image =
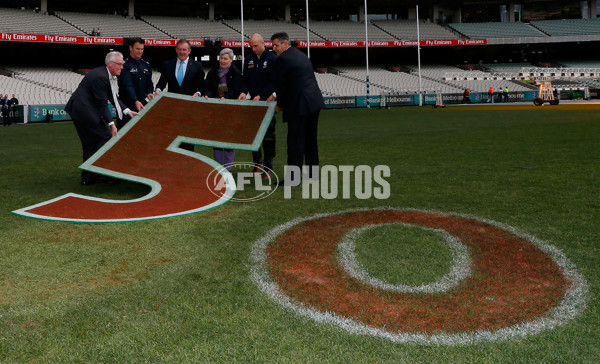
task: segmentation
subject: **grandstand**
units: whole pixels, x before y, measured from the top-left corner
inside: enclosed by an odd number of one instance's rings
[[[544,33],[527,24],[521,23],[491,22],[485,23],[455,23],[449,24],[449,27],[467,38],[508,38],[531,37],[543,37]]]
[[[530,23],[533,27],[550,36],[558,36],[581,35],[600,34],[600,18],[594,19],[564,19],[554,20],[532,21]]]
[[[141,19],[159,30],[171,38],[204,39],[220,40],[224,39],[229,40],[233,39],[236,40],[240,38],[240,33],[220,21],[213,21],[197,18],[181,17],[146,16]]]
[[[392,72],[382,68],[375,67],[369,70],[369,74],[370,82],[374,85],[384,89],[388,93],[414,93],[419,91],[419,75],[413,72],[409,73],[401,72]],[[421,77],[421,91],[428,92],[456,93],[463,91],[450,85],[441,82],[433,78],[425,78]],[[340,67],[339,69],[344,76],[363,81],[366,79],[366,69],[363,67],[358,67]],[[442,65],[430,66],[430,68],[441,69],[446,67]]]
[[[321,21],[314,21],[309,23],[310,30],[315,34],[325,40],[334,41],[353,41],[364,40],[365,36],[365,28],[364,23],[360,23],[349,21],[343,21],[338,21],[329,22]],[[373,25],[369,24],[367,27],[370,40],[397,40],[392,36],[381,29]],[[300,22],[298,23],[304,27],[306,27],[306,22]]]
[[[415,21],[401,20],[373,20],[372,24],[382,30],[396,38],[402,40],[417,40],[417,29]],[[424,40],[431,39],[457,39],[461,37],[450,30],[442,26],[432,23],[421,21],[419,24],[419,38]]]
[[[532,86],[522,82],[515,76],[524,68],[541,64],[556,68],[566,68],[564,75],[576,75],[569,82],[599,88],[596,71],[583,72],[600,68],[600,61],[551,61],[548,50],[537,47],[536,43],[556,42],[562,50],[575,45],[577,40],[587,41],[586,51],[592,51],[590,58],[594,58],[600,33],[600,19],[533,20],[529,23],[513,22],[451,22],[447,24],[435,20],[435,13],[431,12],[419,22],[419,36],[415,21],[398,17],[372,18],[367,25],[369,40],[390,42],[393,46],[373,50],[369,72],[371,95],[414,94],[420,91],[459,94],[467,87],[474,92],[486,92],[489,86],[517,91],[531,90]],[[101,14],[81,11],[74,6],[73,9],[49,11],[46,15],[38,11],[9,8],[0,8],[0,33],[12,33],[87,36],[99,28],[102,36],[119,38],[137,36],[156,39],[177,39],[182,38],[206,40],[205,46],[195,50],[194,56],[200,57],[208,55],[211,60],[222,46],[221,40],[240,40],[242,36],[242,20],[218,16],[210,20],[203,17],[155,15],[141,14],[129,17],[112,12]],[[23,104],[64,104],[84,76],[73,70],[84,66],[76,63],[84,47],[97,53],[101,46],[72,45],[61,49],[65,54],[53,54],[47,50],[56,45],[45,45],[44,52],[36,53],[60,59],[60,64],[65,64],[61,57],[68,57],[70,67],[6,66],[15,60],[5,59],[0,71],[3,76],[0,92],[18,95]],[[325,96],[360,96],[366,93],[365,79],[364,50],[359,46],[345,48],[337,44],[318,47],[312,54],[313,63],[324,68],[335,69],[337,73],[315,73]],[[345,20],[322,21],[323,17],[310,20],[309,38],[313,41],[331,42],[344,41],[365,41],[365,24],[359,21]],[[306,21],[296,13],[292,20],[265,13],[266,20],[245,19],[243,36],[246,40],[254,33],[261,33],[267,38],[275,32],[286,31],[293,41],[305,41],[307,37]],[[422,40],[452,40],[485,39],[488,46],[460,48],[446,47],[423,47],[427,55],[421,65],[420,80],[416,64],[406,64],[405,55],[415,56],[414,48],[396,46],[397,41],[414,41],[418,37]],[[149,62],[158,69],[163,61],[173,56],[173,52],[165,47],[149,47],[144,58],[155,57]],[[34,43],[13,42],[3,42],[3,50],[39,47]],[[469,71],[454,65],[467,63],[467,57],[477,70]],[[160,73],[155,70],[153,74],[154,83],[158,80]],[[493,47],[502,43],[506,48]],[[44,64],[45,60],[38,59],[38,64]],[[403,66],[395,69],[390,64]],[[127,49],[117,48],[125,53]],[[5,54],[15,54],[9,50]],[[399,69],[404,72],[392,72]]]
[[[366,87],[365,80],[361,81],[351,78],[343,77],[329,73],[325,74],[316,73],[315,75],[320,88],[324,96],[349,96],[362,95],[366,94]],[[386,90],[375,86],[371,88],[371,93],[374,95],[379,95],[388,91]]]
[[[10,95],[15,93],[22,105],[51,104],[66,104],[70,96],[70,94],[50,87],[37,84],[26,80],[0,75],[0,83],[4,92]]]
[[[518,73],[522,68],[531,67],[532,65],[528,63],[495,63],[491,64],[482,64],[483,68],[488,70],[493,73]]]
[[[37,68],[15,66],[10,67],[10,71],[14,72],[14,77],[22,80],[27,81],[46,87],[55,89],[61,92],[70,93],[74,92],[83,77],[83,75],[79,73],[73,72],[66,68]]]
[[[152,26],[144,22],[119,15],[98,14],[94,14],[71,12],[57,12],[56,16],[68,23],[84,31],[87,35],[92,35],[92,29],[100,29],[100,35],[110,37],[133,37],[142,34],[148,38],[164,38],[165,34]]]
[[[245,37],[249,39],[252,34],[257,33],[263,34],[266,37],[277,32],[287,32],[291,40],[300,41],[306,41],[307,39],[306,28],[298,24],[284,21],[266,20],[259,21],[253,20],[244,20],[244,31]],[[239,39],[241,32],[241,19],[234,19],[232,20],[224,20],[223,23],[239,32],[236,39]],[[310,35],[311,40],[323,40],[325,39],[312,32]]]
[[[600,60],[576,60],[570,59],[572,60],[557,60],[556,63],[564,67],[577,68],[600,68]]]
[[[87,34],[85,32],[62,20],[54,16],[46,15],[34,12],[30,10],[25,10],[6,8],[0,8],[0,33],[17,33],[40,34],[63,35],[79,36]]]

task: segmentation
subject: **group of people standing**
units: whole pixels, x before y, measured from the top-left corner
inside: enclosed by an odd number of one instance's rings
[[[509,100],[509,91],[507,87],[505,87],[505,88],[498,92],[498,101],[501,102],[508,102]],[[487,102],[490,103],[494,103],[494,88],[495,87],[491,86],[488,90],[488,98]]]
[[[508,102],[509,100],[509,91],[507,87],[506,87],[499,92],[498,93],[498,101],[501,102]],[[462,103],[466,103],[471,104],[471,92],[468,88],[464,90],[463,95]],[[495,87],[491,86],[488,90],[488,96],[487,103],[494,103],[494,88]]]
[[[14,93],[10,99],[8,94],[3,94],[5,95],[0,94],[0,112],[3,119],[3,126],[8,126],[11,124],[10,117],[10,112],[13,108],[15,106],[19,104],[18,100]]]
[[[146,103],[164,90],[175,93],[196,97],[225,99],[276,102],[275,111],[283,113],[283,122],[288,122],[287,151],[287,164],[301,168],[305,161],[308,166],[318,166],[317,128],[319,113],[325,106],[322,95],[317,83],[310,60],[305,54],[293,47],[287,33],[276,33],[271,38],[274,54],[266,50],[263,37],[255,33],[250,39],[252,53],[245,58],[243,73],[233,64],[234,52],[227,47],[219,52],[219,64],[206,75],[201,63],[190,58],[191,44],[185,39],[178,40],[175,47],[177,57],[164,63],[159,80],[154,88],[150,64],[142,59],[145,41],[141,38],[132,38],[129,47],[129,57],[124,58],[120,52],[110,52],[105,58],[105,67],[95,68],[87,74],[67,104],[66,111],[71,115],[82,144],[84,162],[113,136],[117,136],[120,128],[143,109]],[[271,177],[276,146],[274,115],[263,140],[262,151],[253,152],[254,172],[265,178]],[[231,171],[235,155],[235,150],[214,148],[214,159]],[[113,181],[84,170],[81,182],[87,184]],[[108,102],[112,103],[117,112],[117,125],[112,120],[108,107]],[[193,151],[193,145],[181,144],[181,148]]]

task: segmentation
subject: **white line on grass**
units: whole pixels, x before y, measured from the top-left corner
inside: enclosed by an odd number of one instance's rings
[[[587,307],[587,300],[589,289],[587,282],[576,270],[576,268],[559,249],[531,235],[505,224],[469,215],[449,213],[428,210],[388,208],[350,210],[319,214],[303,218],[297,218],[274,228],[254,243],[250,259],[252,266],[250,272],[250,278],[258,285],[259,289],[270,297],[276,302],[300,315],[310,318],[316,322],[335,325],[353,334],[365,335],[387,339],[393,342],[402,343],[411,343],[423,345],[467,345],[493,341],[504,341],[536,334],[565,325]],[[399,210],[448,215],[472,219],[495,226],[533,243],[539,248],[551,256],[570,283],[562,300],[544,316],[508,327],[495,330],[482,330],[452,334],[442,333],[434,334],[422,333],[390,332],[383,329],[369,326],[357,321],[340,316],[330,312],[322,312],[297,301],[286,295],[268,273],[266,250],[269,244],[289,229],[303,222],[352,212],[363,212],[387,210]]]

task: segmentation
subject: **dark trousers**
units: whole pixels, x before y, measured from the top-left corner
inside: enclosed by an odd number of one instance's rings
[[[288,121],[287,150],[287,164],[291,166],[297,166],[302,169],[304,162],[309,166],[319,166],[319,160],[317,138],[317,132],[319,111],[307,115],[295,116]]]
[[[83,160],[84,162],[90,158],[94,154],[111,138],[111,133],[104,123],[100,123],[95,126],[91,126],[85,123],[74,121],[73,122],[81,141],[83,152]],[[98,179],[99,175],[95,173],[83,170],[82,173],[82,183],[92,183]]]
[[[262,145],[258,151],[252,152],[253,157],[253,161],[255,165],[262,165],[270,169],[273,169],[273,160],[276,155],[276,137],[275,133],[276,127],[276,118],[274,115],[270,124],[265,134]],[[263,151],[264,153],[264,160],[263,157]]]
[[[3,125],[5,126],[10,125],[9,115],[9,111],[7,110],[2,110],[1,115],[2,113],[3,121]]]

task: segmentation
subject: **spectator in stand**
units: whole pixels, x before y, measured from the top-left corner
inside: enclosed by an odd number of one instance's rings
[[[224,48],[219,54],[219,66],[210,70],[206,78],[206,98],[212,97],[222,99],[237,99],[241,92],[242,82],[242,74],[233,64],[233,60],[234,56],[233,51],[229,48]],[[219,163],[224,166],[230,171],[232,170],[235,153],[234,149],[222,149],[214,148],[214,159]]]
[[[253,52],[245,58],[242,85],[242,93],[238,96],[238,101],[245,100],[249,93],[252,101],[265,100],[275,92],[275,63],[278,57],[273,53],[266,50],[264,43],[264,39],[261,34],[256,33],[251,37],[249,42]],[[261,147],[264,152],[264,159],[260,149],[253,153],[254,173],[258,174],[262,174],[261,178],[267,179],[271,176],[273,168],[273,161],[276,154],[276,138],[275,134],[276,122],[275,114],[267,130]]]

